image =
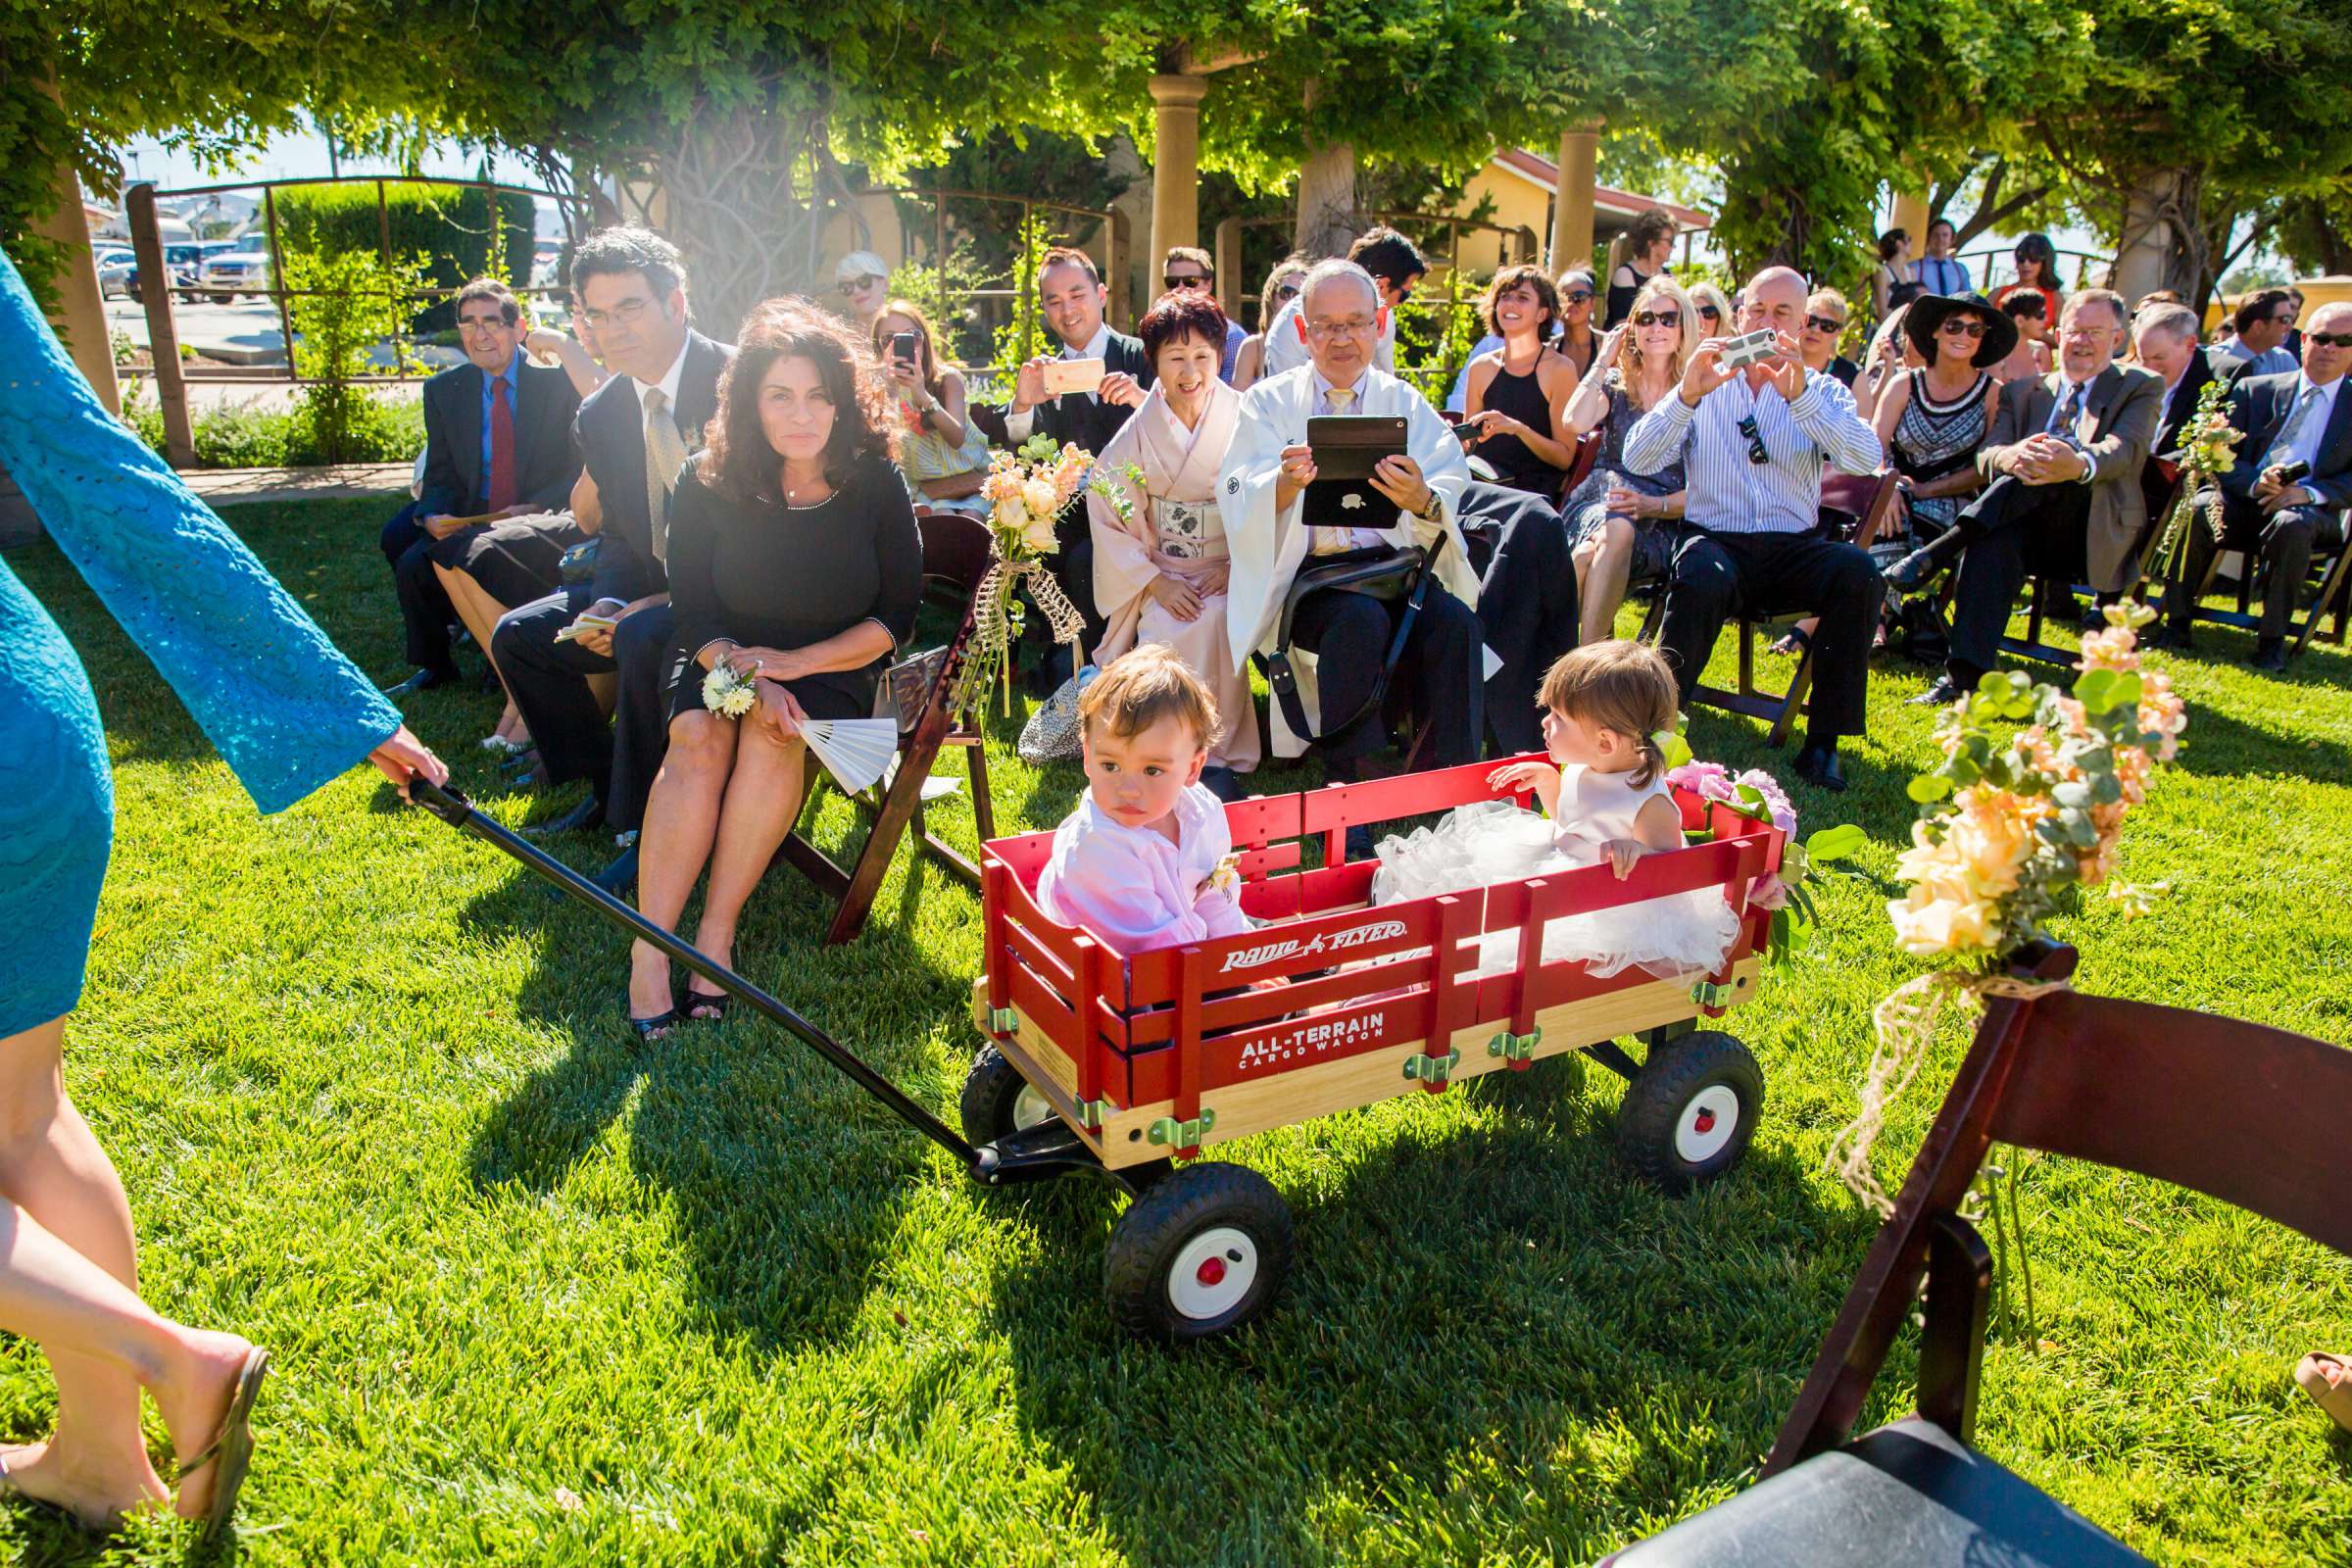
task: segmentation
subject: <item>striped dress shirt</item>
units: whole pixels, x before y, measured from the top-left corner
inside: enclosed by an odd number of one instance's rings
[[[1687,482],[1685,522],[1717,534],[1806,533],[1817,527],[1824,460],[1848,473],[1870,474],[1883,465],[1883,449],[1874,431],[1857,414],[1850,391],[1828,374],[1808,372],[1798,397],[1790,404],[1769,383],[1751,392],[1743,373],[1705,397],[1694,410],[1677,394],[1665,397],[1633,426],[1624,445],[1624,465],[1637,474],[1654,475],[1680,455],[1685,459]],[[1749,441],[1738,426],[1751,415],[1770,462],[1752,463]]]

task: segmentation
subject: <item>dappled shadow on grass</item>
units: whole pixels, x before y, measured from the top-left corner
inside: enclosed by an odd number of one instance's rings
[[[740,1001],[724,1022],[687,1024],[661,1041],[641,1045],[625,1023],[627,937],[520,868],[463,911],[465,926],[538,933],[538,959],[515,1000],[519,1012],[570,1035],[568,1051],[510,1093],[479,1127],[470,1155],[474,1182],[490,1200],[510,1189],[555,1195],[623,1120],[630,1167],[671,1206],[693,1266],[692,1293],[717,1332],[746,1337],[761,1349],[828,1342],[849,1327],[909,1194],[930,1178],[926,1144],[823,1061]],[[741,971],[894,1080],[918,1060],[929,1020],[963,1004],[966,982],[941,972],[912,934],[919,900],[942,883],[921,869],[906,874],[896,911],[879,908],[858,942],[827,950],[816,943],[831,908],[797,875],[772,869],[745,911],[735,958]],[[909,1086],[918,1102],[937,1102],[936,1091]]]
[[[1169,1560],[1176,1543],[1220,1543],[1229,1561],[1344,1561],[1345,1519],[1317,1516],[1341,1497],[1379,1516],[1425,1514],[1440,1495],[1482,1540],[1504,1528],[1579,1561],[1622,1543],[1638,1518],[1748,1473],[1772,1441],[1874,1225],[1860,1210],[1825,1211],[1790,1156],[1761,1150],[1704,1194],[1672,1200],[1633,1180],[1614,1159],[1612,1108],[1581,1098],[1599,1067],[1567,1058],[1463,1085],[1479,1119],[1469,1127],[1406,1118],[1386,1142],[1332,1129],[1348,1157],[1337,1169],[1278,1149],[1271,1173],[1295,1210],[1300,1250],[1290,1293],[1259,1325],[1229,1341],[1176,1351],[1126,1341],[1101,1306],[1101,1257],[1110,1205],[1079,1187],[1019,1199],[1044,1240],[1040,1263],[997,1280],[996,1319],[1008,1339],[1019,1418],[1067,1463],[1121,1547],[1136,1561]]]

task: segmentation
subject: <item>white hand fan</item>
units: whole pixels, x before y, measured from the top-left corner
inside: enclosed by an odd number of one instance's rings
[[[808,720],[801,725],[801,733],[808,747],[844,790],[854,794],[876,783],[897,752],[899,724],[891,718],[839,720]]]

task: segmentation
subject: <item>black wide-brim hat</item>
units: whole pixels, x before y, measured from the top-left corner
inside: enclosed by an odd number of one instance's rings
[[[1979,293],[1970,292],[1949,296],[1925,295],[1912,300],[1907,307],[1903,324],[1907,337],[1924,358],[1934,363],[1936,336],[1943,320],[1957,312],[1974,313],[1985,321],[1985,331],[1972,362],[1976,368],[1984,368],[2000,364],[2016,347],[2020,333],[2015,321]]]

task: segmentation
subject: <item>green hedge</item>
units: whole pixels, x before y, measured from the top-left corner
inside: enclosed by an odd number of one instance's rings
[[[283,247],[331,253],[353,250],[377,251],[387,227],[392,255],[423,254],[428,285],[451,290],[489,270],[494,225],[490,198],[482,187],[385,181],[383,215],[379,221],[376,185],[372,182],[288,187],[277,191],[274,204]],[[497,192],[497,214],[505,228],[502,274],[517,290],[527,282],[533,251],[535,217],[532,198],[519,192]],[[417,314],[413,329],[421,333],[455,328],[455,308],[444,302]]]

